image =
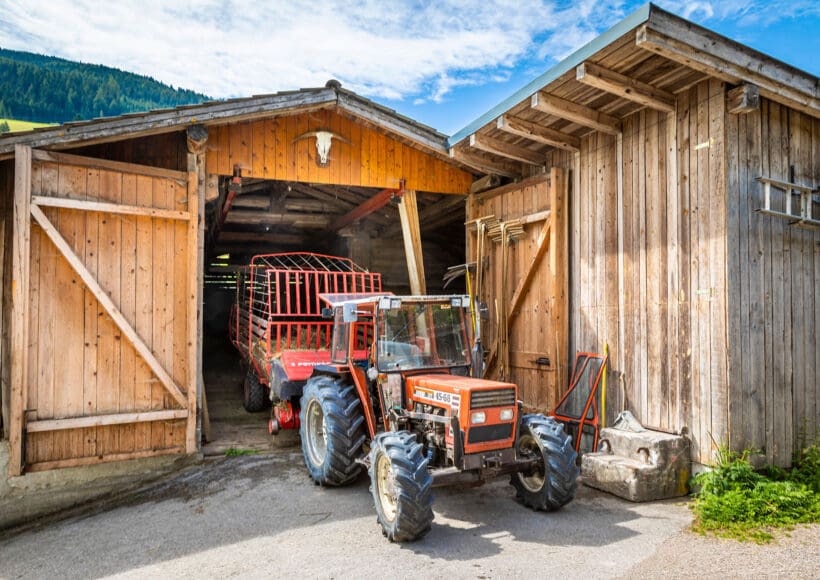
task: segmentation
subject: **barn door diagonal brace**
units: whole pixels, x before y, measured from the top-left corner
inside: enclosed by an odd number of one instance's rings
[[[98,301],[103,308],[145,361],[164,387],[183,409],[188,409],[188,402],[186,396],[159,362],[119,309],[95,279],[59,232],[39,207],[31,204],[30,209],[31,214],[46,234]]]

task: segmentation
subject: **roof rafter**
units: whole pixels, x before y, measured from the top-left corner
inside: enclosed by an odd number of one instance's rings
[[[545,113],[559,117],[608,134],[615,135],[621,132],[621,121],[615,117],[542,91],[539,91],[532,95],[530,102],[531,107]]]
[[[576,67],[576,80],[582,83],[656,110],[672,114],[675,110],[675,96],[663,90],[590,62],[583,62]]]
[[[578,151],[580,148],[580,138],[563,132],[548,128],[520,118],[505,114],[498,117],[496,124],[496,128],[507,133],[533,141],[565,150],[572,151]]]
[[[453,147],[449,149],[449,154],[451,158],[461,162],[486,174],[494,174],[502,176],[514,178],[520,176],[522,170],[515,168],[514,164],[507,162],[500,162],[491,160],[471,152],[464,151],[463,149]]]
[[[544,154],[533,150],[506,142],[502,140],[479,134],[474,134],[470,136],[469,143],[470,147],[495,155],[537,166],[545,165],[546,159]]]

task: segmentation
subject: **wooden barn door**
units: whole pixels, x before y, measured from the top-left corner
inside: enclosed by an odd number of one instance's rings
[[[173,453],[193,452],[196,448],[196,349],[197,179],[187,173],[17,147],[16,151],[11,368],[12,377],[10,474]]]

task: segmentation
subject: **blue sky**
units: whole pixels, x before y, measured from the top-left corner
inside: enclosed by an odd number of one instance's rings
[[[242,96],[324,85],[329,78],[338,78],[344,86],[446,133],[454,133],[556,63],[644,4],[640,1],[594,0],[560,1],[494,0],[359,0],[287,1],[193,0],[183,3],[158,0],[0,0],[0,46],[122,68],[219,98]],[[660,6],[817,76],[820,50],[820,0],[660,0]]]

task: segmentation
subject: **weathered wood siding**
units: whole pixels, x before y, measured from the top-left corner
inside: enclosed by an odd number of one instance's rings
[[[526,406],[550,411],[563,391],[557,380],[557,333],[549,308],[551,279],[549,256],[544,255],[532,282],[522,301],[517,318],[509,328],[510,342],[510,372],[508,380],[519,385],[522,399]],[[487,239],[485,243],[485,255],[488,259],[484,274],[482,298],[488,301],[490,318],[482,323],[482,338],[485,349],[489,349],[497,335],[496,311],[500,300],[511,301],[517,284],[532,262],[544,221],[538,221],[525,226],[525,236],[510,246],[508,259],[507,284],[507,296],[501,294],[501,266],[502,246]],[[506,221],[527,216],[549,209],[549,183],[545,181],[538,184],[508,192],[491,198],[480,204],[473,201],[468,206],[468,221],[491,215]],[[476,261],[475,246],[476,233],[475,228],[467,231],[468,249],[468,261]],[[551,365],[537,365],[535,360],[542,357],[549,357]]]
[[[611,364],[608,379],[608,423],[621,409],[630,409],[644,425],[668,431],[687,429],[692,440],[694,461],[709,462],[713,441],[727,440],[729,424],[726,311],[727,307],[724,100],[725,85],[717,81],[705,81],[678,95],[676,115],[644,110],[624,119],[622,138],[593,133],[583,138],[579,155],[556,154],[551,163],[575,169],[571,199],[570,254],[570,353],[586,350],[600,352],[609,344]]]
[[[400,179],[404,179],[406,189],[442,193],[468,193],[472,179],[471,175],[443,161],[329,110],[323,110],[310,113],[258,121],[251,121],[209,128],[210,134],[206,162],[209,172],[232,176],[234,165],[241,165],[243,176],[288,181],[387,188],[398,188]],[[293,141],[306,132],[320,129],[329,130],[349,140],[349,144],[334,139],[331,147],[328,167],[319,167],[315,161],[316,153],[314,137]]]
[[[727,115],[728,233],[729,312],[728,323],[730,337],[730,392],[729,397],[731,442],[735,448],[753,448],[763,450],[767,461],[783,465],[788,464],[797,445],[815,439],[820,421],[818,398],[820,351],[816,330],[820,327],[820,232],[791,227],[785,220],[756,212],[763,204],[763,186],[753,179],[763,176],[813,187],[820,186],[820,121],[763,98],[761,109],[745,115]]]

